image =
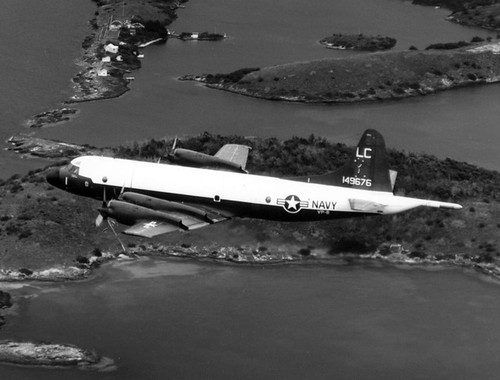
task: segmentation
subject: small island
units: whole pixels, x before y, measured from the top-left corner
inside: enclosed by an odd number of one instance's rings
[[[374,36],[359,34],[333,34],[332,36],[326,37],[320,40],[319,43],[330,49],[349,50],[372,51],[388,50],[395,46],[397,41],[394,38],[381,36],[380,35]]]
[[[114,369],[114,362],[110,359],[101,357],[94,352],[76,347],[72,345],[62,344],[22,342],[18,342],[8,340],[4,341],[0,341],[0,363],[27,366],[62,367],[66,368],[73,367],[84,369],[104,370],[108,371]]]
[[[219,41],[224,39],[228,37],[224,34],[204,32],[199,33],[197,32],[183,32],[178,35],[174,33],[169,33],[169,37],[176,37],[184,41],[194,40],[197,41]]]

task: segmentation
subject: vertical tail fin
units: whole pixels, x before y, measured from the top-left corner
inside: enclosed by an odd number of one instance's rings
[[[365,131],[356,149],[353,161],[342,169],[342,187],[347,185],[350,187],[367,190],[392,192],[392,185],[385,145],[382,135],[376,130],[370,129]]]
[[[367,190],[392,192],[394,186],[395,174],[390,172],[389,168],[384,139],[380,133],[373,129],[368,129],[364,133],[355,151],[354,157],[346,166],[335,172],[321,176],[309,177],[308,182]]]

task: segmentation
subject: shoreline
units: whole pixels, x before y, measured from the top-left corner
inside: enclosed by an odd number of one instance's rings
[[[335,104],[394,100],[427,95],[458,88],[496,83],[500,81],[500,41],[473,44],[462,49],[450,50],[436,50],[369,53],[361,55],[286,64],[258,69],[242,69],[226,74],[183,75],[179,80],[188,80],[203,83],[206,87],[260,99],[291,102]]]
[[[62,106],[33,116],[25,123],[31,128],[41,128],[70,120],[76,116],[77,110],[66,106],[87,102],[117,98],[121,96],[130,90],[129,84],[133,78],[127,75],[141,66],[139,50],[152,44],[165,43],[168,37],[166,26],[177,18],[176,10],[189,0],[171,0],[165,1],[147,0],[143,2],[139,0],[129,0],[125,12],[120,3],[114,0],[97,0],[94,18],[89,21],[92,29],[90,34],[83,40],[81,56],[77,58],[76,64],[80,69],[71,80],[73,84],[73,95],[68,99],[62,102]],[[120,29],[115,28],[113,23],[119,23],[123,25]],[[133,18],[140,20],[144,23],[131,22]]]
[[[289,257],[273,261],[262,261],[263,255],[259,254],[254,256],[255,261],[235,260],[231,257],[220,255],[215,258],[213,253],[190,255],[183,252],[172,251],[165,253],[161,247],[156,247],[158,254],[152,253],[142,254],[134,258],[121,258],[130,262],[136,261],[138,257],[160,258],[173,257],[180,257],[201,262],[210,262],[215,264],[256,266],[269,265],[366,265],[367,263],[388,265],[401,271],[401,265],[414,269],[429,270],[440,272],[449,268],[456,269],[473,270],[475,275],[485,275],[496,280],[500,280],[500,266],[490,264],[484,265],[465,261],[458,258],[454,260],[422,260],[417,258],[410,259],[400,248],[388,255],[382,255],[378,252],[373,254],[341,254],[333,256],[326,254],[315,256],[306,255],[301,258],[293,258]],[[21,367],[58,368],[71,368],[101,372],[111,372],[116,371],[118,367],[113,358],[105,357],[95,351],[82,348],[72,344],[49,342],[7,340],[0,340],[0,364],[12,365]],[[93,268],[86,270],[79,268],[76,272],[72,269],[72,273],[80,273],[75,279],[70,276],[55,279],[47,277],[42,280],[53,283],[90,279],[92,274],[104,263],[112,265],[120,261],[120,257],[115,255],[97,263]],[[4,313],[5,308],[0,302],[0,331],[3,324],[8,323],[8,312]],[[42,281],[40,277],[35,279],[24,276],[21,280],[18,276],[14,281],[31,282]],[[3,298],[8,297],[8,308],[15,304],[15,295],[12,301],[9,293],[2,292]],[[5,282],[0,273],[0,283]],[[58,269],[58,274],[65,271]],[[85,274],[80,276],[83,270]]]

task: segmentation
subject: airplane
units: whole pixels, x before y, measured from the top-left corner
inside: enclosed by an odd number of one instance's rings
[[[460,204],[393,195],[395,173],[389,169],[384,139],[380,133],[373,129],[364,131],[353,158],[346,166],[335,172],[323,175],[289,179],[249,174],[244,172],[248,147],[241,148],[235,147],[222,149],[238,151],[233,161],[230,156],[217,158],[228,163],[215,168],[194,167],[97,156],[83,156],[75,158],[66,166],[51,169],[46,176],[47,181],[54,186],[74,194],[93,198],[104,201],[96,221],[97,226],[109,217],[128,226],[122,233],[149,238],[172,231],[192,230],[235,217],[245,217],[285,221],[315,221],[367,215],[391,215],[422,206],[438,208],[461,209]],[[229,170],[220,170],[222,166],[228,168],[232,166]]]

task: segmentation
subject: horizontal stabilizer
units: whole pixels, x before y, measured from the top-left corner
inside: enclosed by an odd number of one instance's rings
[[[370,213],[383,213],[383,211],[386,206],[386,205],[369,200],[359,199],[349,199],[350,206],[353,211],[358,211]]]

